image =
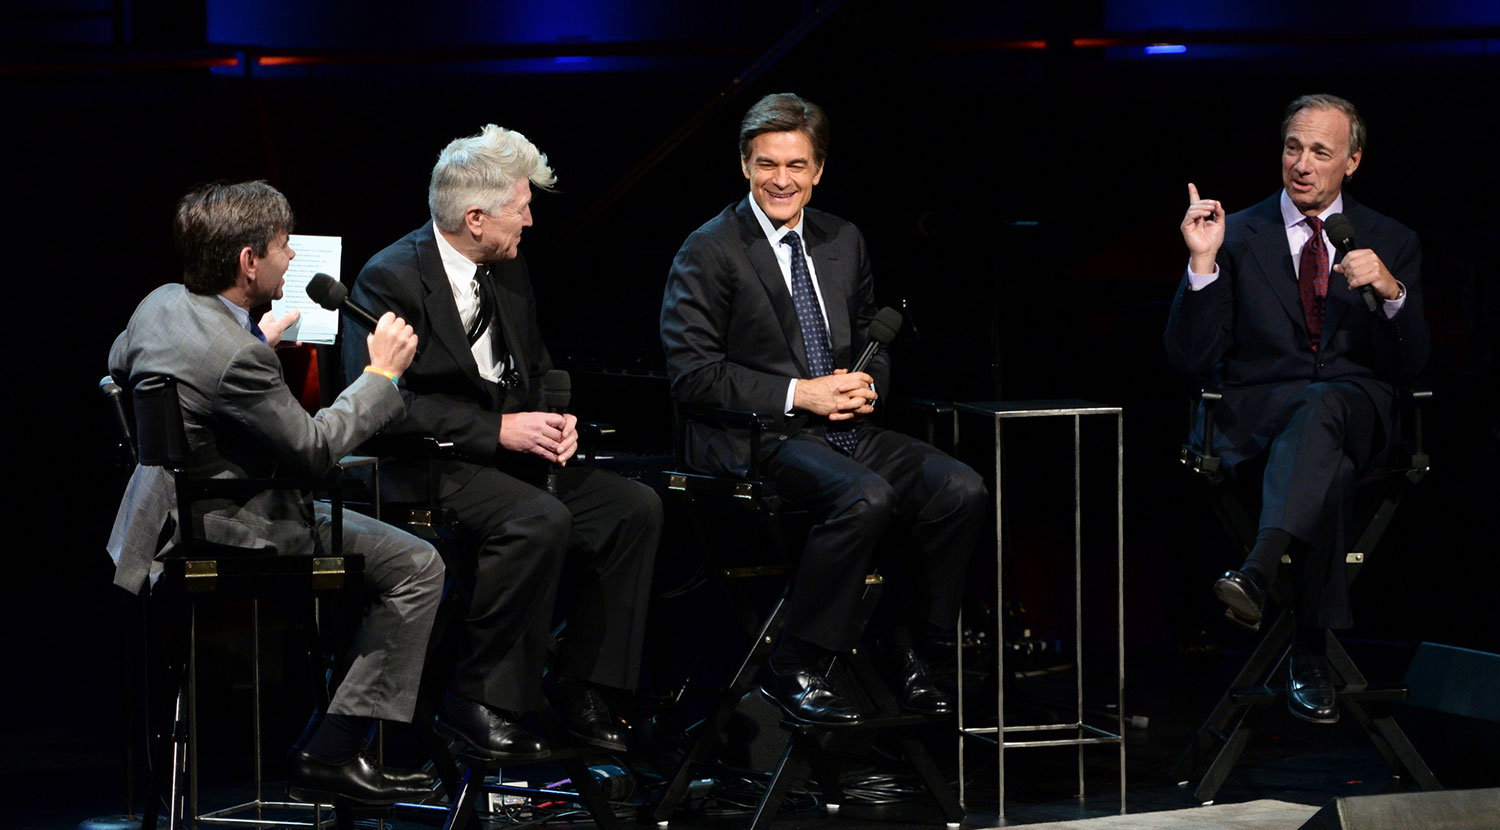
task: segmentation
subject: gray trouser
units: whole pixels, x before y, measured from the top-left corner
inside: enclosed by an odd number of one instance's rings
[[[345,653],[348,671],[332,697],[330,713],[406,722],[412,718],[429,636],[443,588],[444,565],[432,545],[408,533],[364,515],[345,510],[343,514],[343,551],[364,556],[364,582],[376,595],[371,609],[365,614]],[[324,548],[331,543],[331,519],[329,506],[318,502],[315,507]]]

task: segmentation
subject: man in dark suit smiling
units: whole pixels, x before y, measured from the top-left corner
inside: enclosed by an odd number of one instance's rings
[[[1323,652],[1327,630],[1351,625],[1343,563],[1345,526],[1354,483],[1392,443],[1396,387],[1410,383],[1425,362],[1430,346],[1422,308],[1419,240],[1411,230],[1345,196],[1341,188],[1362,164],[1365,123],[1349,101],[1330,95],[1308,95],[1291,102],[1282,125],[1282,191],[1254,207],[1227,217],[1219,201],[1202,198],[1189,183],[1190,205],[1180,228],[1191,257],[1170,312],[1164,343],[1171,363],[1184,373],[1211,376],[1224,395],[1215,424],[1223,429],[1223,461],[1234,468],[1264,464],[1259,536],[1245,563],[1216,581],[1214,592],[1240,619],[1257,622],[1284,553],[1292,559],[1292,609],[1297,626],[1289,671],[1288,706],[1294,715],[1316,723],[1337,720],[1331,673]],[[1340,213],[1357,229],[1357,246],[1338,262],[1323,222]]]
[[[894,518],[910,524],[920,549],[901,597],[906,602],[882,642],[907,709],[933,713],[949,712],[950,702],[928,677],[921,651],[955,621],[966,564],[982,529],[985,499],[983,482],[973,470],[928,445],[867,421],[889,383],[889,359],[879,354],[862,373],[846,371],[866,342],[876,309],[871,265],[861,233],[852,224],[806,206],[823,175],[830,132],[823,109],[793,94],[763,97],[746,115],[740,129],[741,169],[751,192],[688,237],[673,263],[664,295],[661,331],[674,396],[679,402],[779,414],[778,430],[764,444],[763,468],[787,499],[812,510],[819,520],[810,531],[789,598],[786,630],[771,659],[772,676],[764,691],[794,717],[824,723],[856,722],[860,714],[827,682],[825,657],[851,649],[862,633],[850,624],[874,548]],[[694,425],[687,442],[688,465],[717,474],[743,474],[750,460],[748,435],[741,430]]]

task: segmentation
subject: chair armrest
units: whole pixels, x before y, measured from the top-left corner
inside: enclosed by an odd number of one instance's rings
[[[697,421],[721,425],[725,424],[747,428],[750,435],[750,458],[748,474],[750,478],[758,479],[762,476],[759,467],[762,433],[775,427],[779,417],[753,411],[688,404],[674,404],[676,423],[674,443],[674,458],[679,465],[685,465],[686,424]]]

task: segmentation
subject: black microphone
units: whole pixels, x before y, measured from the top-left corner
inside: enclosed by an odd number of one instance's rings
[[[881,346],[888,345],[892,342],[903,323],[902,315],[892,307],[883,307],[876,315],[869,325],[869,341],[860,357],[850,371],[855,372],[862,372]]]
[[[326,310],[340,310],[362,324],[373,332],[378,322],[378,317],[349,298],[347,288],[337,280],[325,273],[317,273],[309,282],[306,289],[308,296]]]
[[[571,381],[568,371],[554,369],[545,373],[541,381],[543,404],[547,411],[565,415],[571,398]],[[544,488],[549,495],[557,497],[559,464],[554,462],[549,465],[545,479]]]
[[[1335,262],[1341,261],[1356,245],[1356,233],[1351,221],[1341,213],[1328,216],[1324,223],[1324,230],[1336,249]],[[1378,299],[1373,286],[1366,284],[1360,286],[1358,290],[1369,312],[1374,312],[1378,305]]]

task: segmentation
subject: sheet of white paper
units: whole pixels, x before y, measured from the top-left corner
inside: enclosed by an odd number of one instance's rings
[[[326,273],[336,280],[340,279],[341,237],[294,234],[289,236],[289,245],[296,254],[286,273],[282,299],[273,301],[272,310],[278,319],[293,309],[301,313],[300,321],[283,332],[282,341],[333,345],[338,329],[338,312],[323,309],[307,296],[306,287],[316,273]]]

